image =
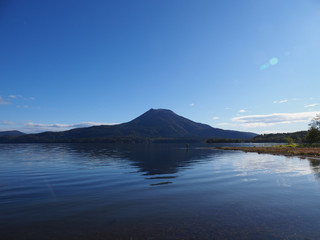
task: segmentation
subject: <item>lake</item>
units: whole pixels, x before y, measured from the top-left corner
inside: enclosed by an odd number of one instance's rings
[[[320,239],[320,162],[316,160],[236,151],[228,151],[204,149],[197,145],[191,144],[188,152],[183,144],[152,144],[146,145],[132,144],[115,145],[99,144],[3,144],[0,147],[0,239],[133,239],[304,239]]]

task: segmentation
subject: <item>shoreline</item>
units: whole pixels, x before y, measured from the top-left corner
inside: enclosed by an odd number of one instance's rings
[[[289,147],[285,145],[281,145],[283,146],[262,147],[214,147],[214,149],[237,151],[251,152],[255,152],[259,154],[264,154],[281,155],[287,156],[308,157],[312,157],[319,158],[320,160],[320,147]]]

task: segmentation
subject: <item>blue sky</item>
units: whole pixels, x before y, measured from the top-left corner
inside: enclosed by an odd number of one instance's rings
[[[316,0],[204,1],[171,0],[125,1],[13,1],[0,2],[0,44],[1,48],[0,63],[0,131],[16,129],[28,132],[38,132],[48,130],[58,131],[81,126],[128,122],[151,108],[166,108],[192,120],[220,128],[262,133],[306,130],[311,118],[320,112],[320,27],[320,2]]]

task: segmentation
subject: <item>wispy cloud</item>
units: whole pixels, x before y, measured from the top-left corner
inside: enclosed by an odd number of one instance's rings
[[[10,104],[12,103],[5,101],[0,95],[0,105],[5,105]]]
[[[284,100],[274,101],[272,102],[275,104],[279,103],[280,104],[288,102],[290,100],[285,99]]]
[[[37,99],[34,97],[27,97],[20,95],[10,95],[7,97],[13,100],[14,99],[19,99],[27,101],[32,100],[33,101]]]
[[[285,103],[289,101],[288,99],[284,99],[282,100],[276,101],[278,100],[273,101],[274,104],[280,104]]]
[[[4,120],[3,119],[0,123],[2,125],[15,125],[15,123],[10,121]]]
[[[250,115],[232,118],[232,121],[240,124],[241,126],[246,127],[261,127],[270,126],[278,124],[288,124],[300,122],[307,122],[311,120],[316,115],[320,113],[318,112],[300,112],[298,113],[274,113],[266,115]]]
[[[216,116],[212,118],[214,120],[218,120],[219,118],[220,117]]]
[[[240,113],[245,113],[247,111],[244,109],[239,110]]]
[[[24,124],[21,130],[27,133],[34,133],[48,131],[62,131],[69,130],[74,128],[78,128],[94,126],[103,125],[116,125],[116,123],[105,123],[89,122],[85,122],[74,124],[58,124],[60,123],[52,124],[46,124],[29,122],[29,123]]]
[[[315,103],[316,104],[312,104],[304,106],[304,108],[309,108],[314,107],[319,105]]]
[[[190,107],[194,107],[195,105],[196,104],[193,103],[189,104]]]

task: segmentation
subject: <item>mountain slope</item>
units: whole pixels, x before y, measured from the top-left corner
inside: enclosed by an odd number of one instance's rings
[[[5,136],[21,136],[26,134],[24,133],[19,131],[13,130],[11,131],[1,131],[0,133],[0,137]]]
[[[133,120],[129,122],[112,126],[108,125],[96,126],[84,128],[78,128],[62,132],[46,132],[38,134],[31,134],[16,138],[12,141],[21,142],[68,142],[91,141],[117,141],[117,139],[132,138],[144,139],[167,138],[204,138],[208,137],[225,138],[240,138],[245,139],[254,137],[257,134],[242,132],[218,129],[205,124],[197,123],[176,114],[170,110],[160,109],[150,109],[150,110]]]

